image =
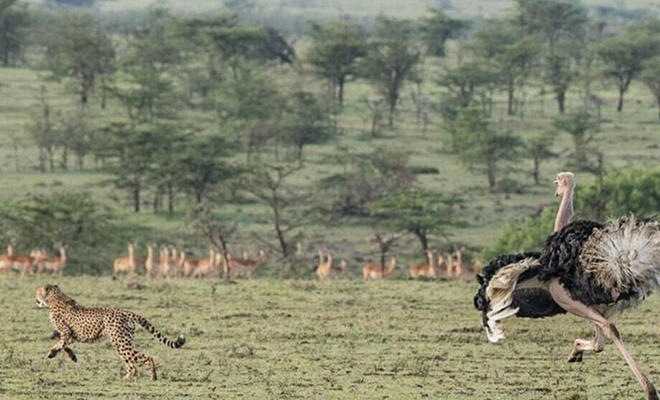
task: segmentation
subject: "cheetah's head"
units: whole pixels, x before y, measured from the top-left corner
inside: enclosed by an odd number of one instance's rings
[[[36,295],[36,299],[37,305],[41,308],[45,307],[48,308],[49,306],[48,302],[50,297],[54,294],[60,292],[57,285],[45,284],[47,285],[42,286],[37,289]]]

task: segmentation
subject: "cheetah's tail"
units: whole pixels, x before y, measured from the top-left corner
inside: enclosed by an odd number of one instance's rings
[[[132,316],[135,322],[139,324],[146,330],[162,343],[167,346],[171,348],[178,348],[182,347],[185,343],[185,338],[183,334],[179,335],[179,336],[174,342],[163,335],[148,321],[144,317],[134,314]]]

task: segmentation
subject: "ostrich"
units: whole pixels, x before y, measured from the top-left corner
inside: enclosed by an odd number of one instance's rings
[[[632,216],[616,219],[606,224],[590,221],[579,221],[568,223],[572,214],[572,194],[575,183],[572,173],[562,173],[557,176],[557,194],[562,196],[554,234],[548,238],[540,253],[526,253],[499,256],[490,263],[477,278],[481,286],[474,300],[476,308],[482,311],[482,321],[491,342],[496,342],[504,337],[496,322],[510,316],[538,318],[570,313],[594,323],[595,337],[591,340],[577,339],[567,361],[581,362],[584,351],[599,352],[603,350],[605,336],[615,344],[645,392],[647,400],[660,400],[654,386],[643,373],[624,345],[617,327],[610,321],[612,317],[638,304],[652,292],[660,288],[660,223],[653,220],[638,220]]]

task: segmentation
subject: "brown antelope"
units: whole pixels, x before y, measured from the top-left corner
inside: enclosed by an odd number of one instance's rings
[[[43,251],[39,250],[33,252],[38,259],[37,263],[37,272],[40,274],[47,270],[52,271],[53,275],[62,275],[62,269],[66,266],[67,256],[66,252],[67,250],[67,245],[63,245],[59,247],[60,255],[59,257],[47,257]]]
[[[194,258],[184,258],[183,263],[183,276],[185,277],[189,277],[193,276],[194,272],[197,270],[200,259]]]
[[[18,254],[14,254],[11,256],[12,266],[13,269],[18,271],[24,275],[31,275],[34,273],[33,268],[36,263],[43,257],[43,253],[39,251],[35,251],[33,250],[30,256],[27,256]]]
[[[447,262],[445,256],[442,255],[442,254],[438,256],[438,258],[436,266],[436,274],[442,275],[446,275],[448,267]]]
[[[484,261],[480,258],[476,259],[475,260],[473,263],[472,269],[475,274],[479,272],[484,266]]]
[[[344,272],[346,268],[346,264],[345,260],[341,260],[340,267],[333,267],[333,256],[329,253],[324,256],[323,252],[319,249],[319,263],[316,272],[319,279],[323,280],[327,280]]]
[[[137,267],[138,262],[135,253],[136,244],[132,243],[128,243],[128,257],[120,257],[115,259],[114,264],[113,272],[113,276],[116,276],[120,273],[125,273],[131,275],[135,274]]]
[[[446,255],[446,262],[447,266],[446,271],[446,275],[450,277],[454,277],[455,271],[456,264],[455,264],[453,255],[450,253]]]
[[[383,266],[376,264],[368,264],[363,267],[363,278],[365,282],[371,280],[377,280],[389,277],[394,270],[396,266],[396,259],[392,256],[390,262],[386,268]]]
[[[154,252],[154,244],[147,244],[147,258],[144,265],[145,269],[145,273],[148,278],[152,278],[156,276],[158,271],[153,252]]]
[[[162,247],[160,251],[159,268],[159,278],[169,278],[175,276],[175,269],[172,261],[170,257],[169,249],[166,247]]]
[[[248,278],[252,278],[252,275],[257,268],[266,260],[266,256],[263,250],[260,250],[259,255],[256,259],[252,260],[243,260],[234,258],[231,254],[227,254],[227,267],[231,278],[243,277]]]
[[[176,274],[181,277],[185,276],[185,263],[187,254],[185,249],[184,249],[180,251],[180,255],[178,260],[176,260],[175,264]]]
[[[456,278],[460,278],[465,272],[465,270],[462,257],[462,250],[464,250],[460,248],[455,251],[454,256],[455,254],[454,269],[454,277]]]
[[[410,268],[410,274],[411,278],[424,277],[435,279],[436,275],[436,270],[437,266],[435,260],[432,250],[427,250],[427,264],[422,264],[412,265]]]
[[[204,277],[210,278],[216,271],[216,261],[215,250],[211,248],[209,251],[209,258],[201,259],[198,261],[197,266],[192,275],[193,278]]]
[[[7,248],[7,254],[5,255],[0,255],[0,272],[2,273],[6,273],[11,271],[13,266],[13,248],[11,244],[9,244]]]

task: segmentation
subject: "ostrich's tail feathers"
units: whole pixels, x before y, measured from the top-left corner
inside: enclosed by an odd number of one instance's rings
[[[595,229],[585,244],[580,255],[580,261],[586,272],[593,273],[600,285],[618,295],[636,286],[652,286],[656,289],[660,282],[660,223],[652,220],[637,220],[633,217],[623,217],[608,224],[602,229]]]
[[[486,313],[486,328],[489,341],[494,343],[505,337],[498,325],[498,321],[502,320],[518,313],[519,309],[512,307],[514,296],[514,292],[520,276],[532,267],[539,267],[538,259],[530,258],[526,258],[516,263],[510,264],[500,269],[491,279],[485,291],[490,303],[489,309]]]
[[[519,308],[514,295],[517,286],[522,283],[535,278],[538,265],[539,253],[519,253],[521,254],[505,255],[499,256],[491,261],[477,278],[480,284],[480,288],[474,299],[475,307],[482,312],[482,324],[486,330],[489,341],[496,342],[504,337],[502,330],[498,327],[498,322],[519,312]]]

